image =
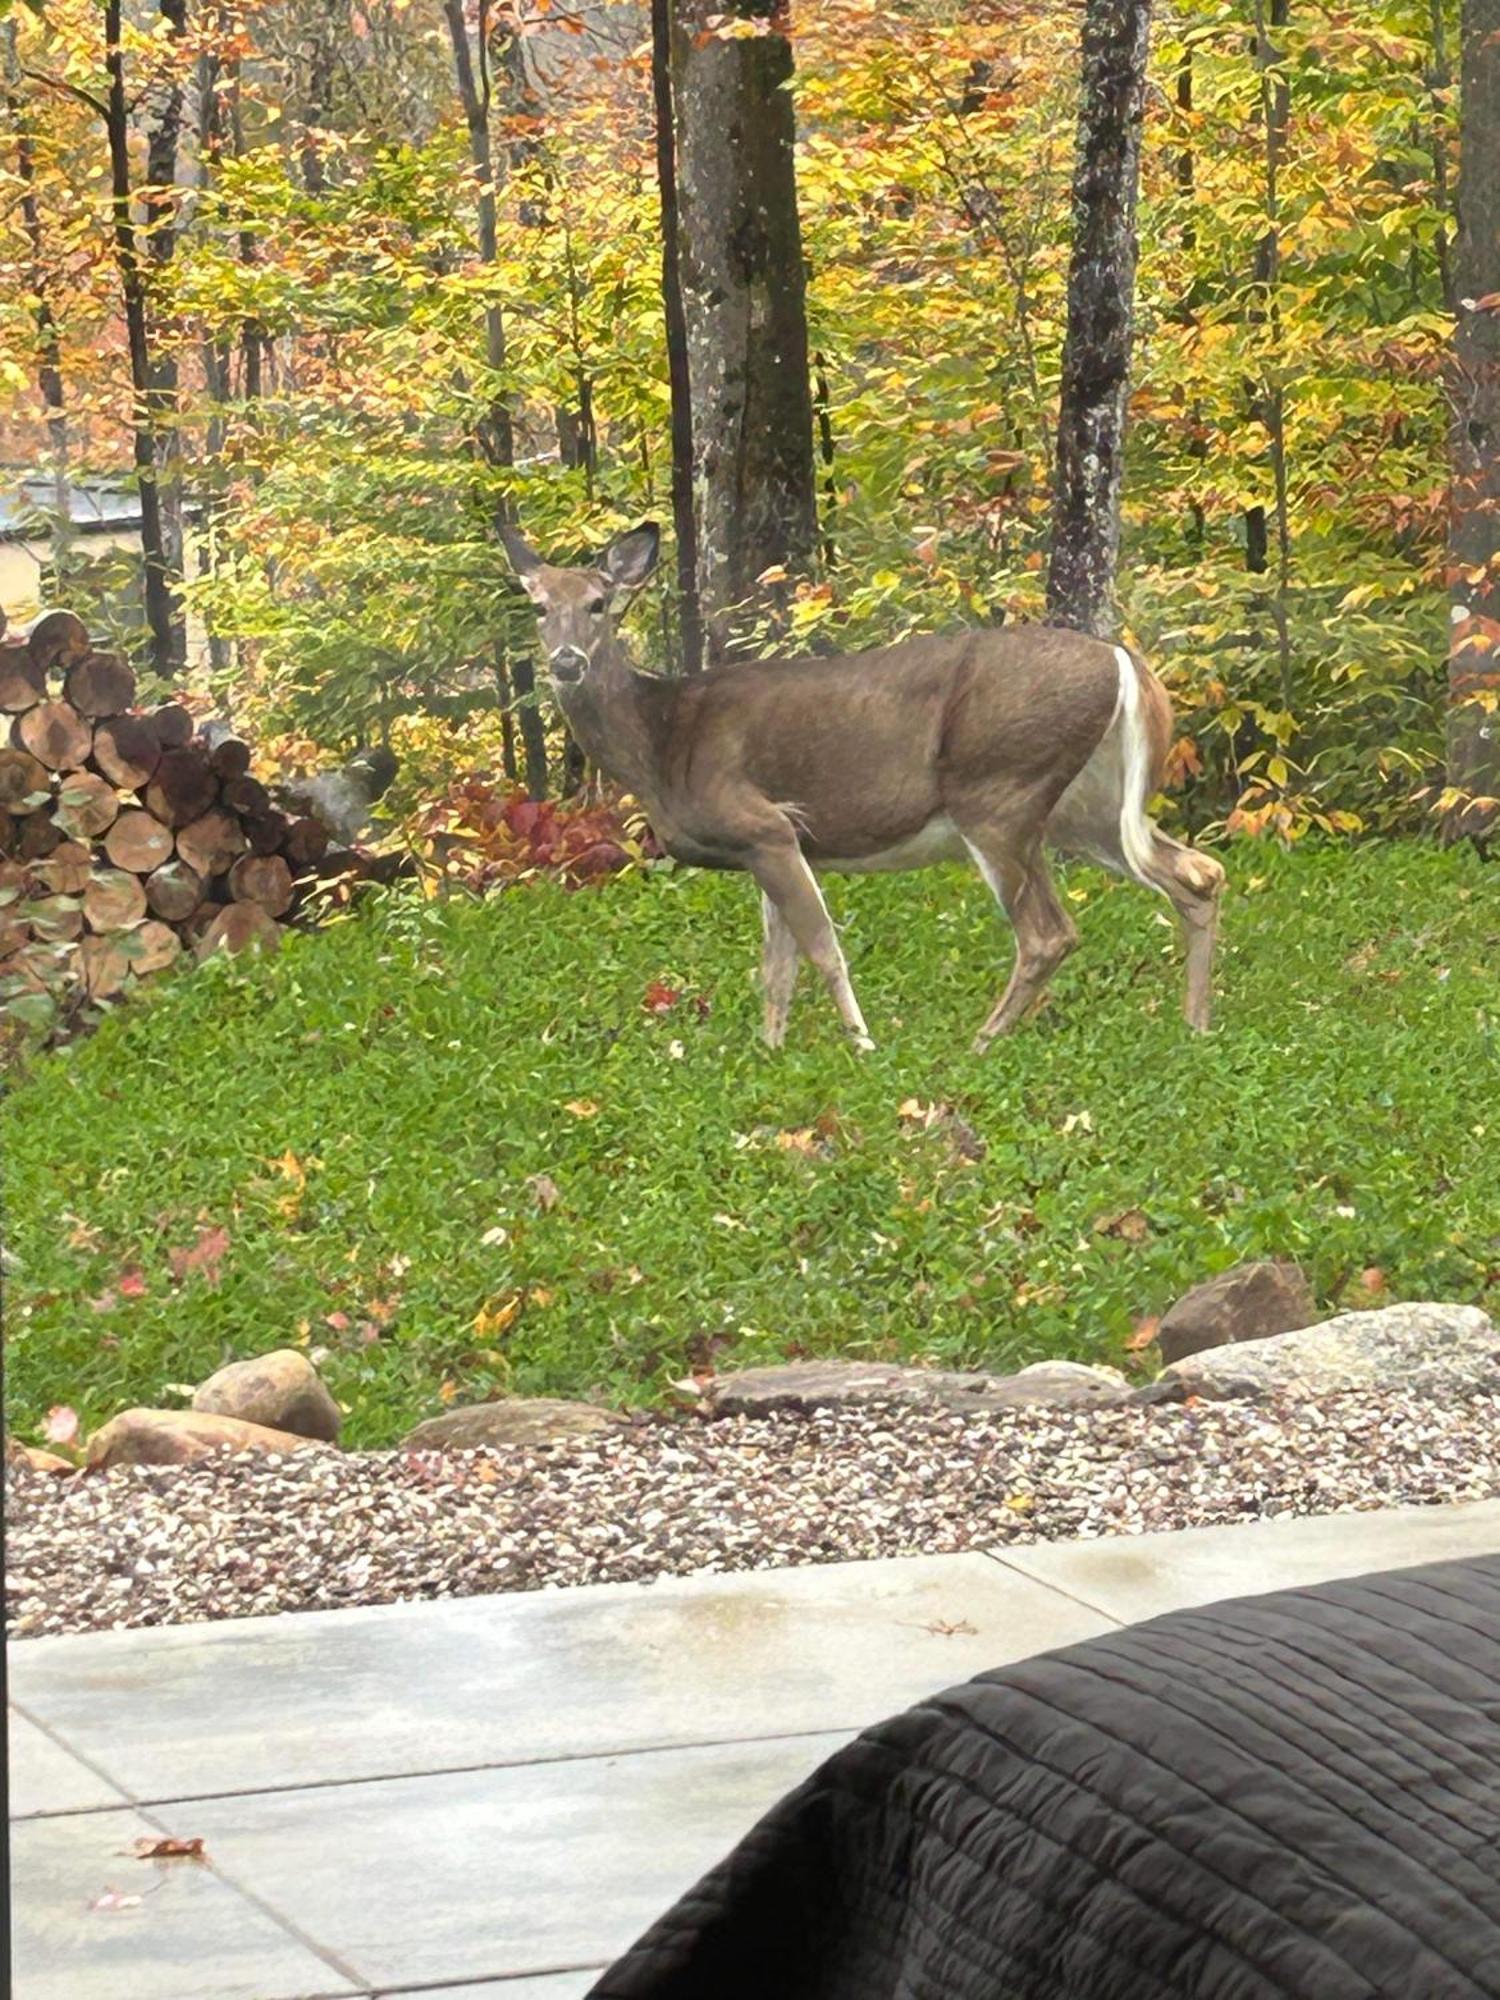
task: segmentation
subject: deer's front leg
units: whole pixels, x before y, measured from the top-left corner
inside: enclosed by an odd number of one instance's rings
[[[790,832],[785,842],[757,850],[748,864],[766,899],[773,904],[797,946],[823,977],[856,1047],[864,1052],[874,1047],[852,987],[842,950],[816,878]],[[768,999],[767,1026],[770,1030],[770,1005]]]
[[[789,1010],[795,988],[800,962],[796,939],[771,897],[762,890],[761,900],[763,929],[762,984],[764,1003],[764,1039],[770,1048],[779,1048],[784,1040]]]

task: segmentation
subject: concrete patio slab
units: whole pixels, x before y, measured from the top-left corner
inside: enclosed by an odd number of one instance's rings
[[[582,2000],[605,1967],[601,1965],[586,1971],[415,1989],[406,1989],[399,1993],[382,1993],[377,2000]]]
[[[359,1972],[375,1990],[605,1963],[732,1846],[744,1828],[849,1738],[840,1733],[760,1743],[668,1750],[191,1802],[160,1814],[181,1834],[200,1834],[225,1878],[277,1910],[303,1935]]]
[[[1035,1545],[996,1552],[998,1561],[1122,1622],[1135,1622],[1181,1608],[1237,1596],[1307,1586],[1386,1568],[1406,1567],[1500,1551],[1500,1500],[1467,1504],[1264,1521],[1235,1527],[1183,1530],[1155,1535]]]
[[[142,1862],[127,1852],[135,1838],[159,1831],[130,1810],[110,1810],[68,1817],[31,1820],[12,1829],[11,1871],[15,2000],[322,2000],[322,1996],[347,1996],[361,1991],[208,1868],[190,1861]],[[109,1892],[140,1899],[121,1907],[92,1907]]]
[[[742,1835],[755,1818],[858,1728],[984,1669],[1130,1620],[1213,1599],[1500,1549],[1500,1502],[1294,1520],[898,1562],[855,1564],[23,1642],[11,1648],[17,1775],[16,1872],[18,2000],[581,2000],[600,1969]],[[145,1830],[204,1837],[213,1866],[144,1864],[119,1851]],[[139,1906],[91,1909],[107,1887],[134,1894],[150,1882]],[[121,1810],[107,1779],[155,1806]]]
[[[110,1776],[137,1803],[479,1766],[862,1726],[940,1686],[1103,1629],[1110,1619],[978,1554],[606,1586],[31,1641],[12,1650],[12,1697]]]
[[[24,1820],[41,1815],[64,1814],[126,1804],[122,1794],[12,1707],[7,1715],[9,1810],[11,1820]]]

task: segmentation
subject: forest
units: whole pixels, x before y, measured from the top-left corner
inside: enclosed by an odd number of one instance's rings
[[[1484,832],[1497,790],[1491,648],[1500,631],[1496,450],[1500,12],[1493,0],[1396,0],[1356,7],[1262,0],[1058,0],[829,0],[763,15],[747,0],[572,6],[565,0],[17,0],[5,10],[0,454],[27,488],[17,534],[41,551],[27,612],[65,602],[136,660],[149,699],[184,693],[287,763],[383,740],[402,758],[402,803],[429,806],[459,777],[490,767],[541,799],[584,780],[534,680],[532,623],[498,553],[498,522],[519,518],[537,546],[583,552],[646,515],[675,525],[675,553],[630,620],[640,661],[673,673],[734,652],[846,650],[923,630],[1042,617],[1106,624],[1152,658],[1178,704],[1171,812],[1197,834]],[[138,499],[141,545],[104,547],[69,523],[69,487],[102,478]]]

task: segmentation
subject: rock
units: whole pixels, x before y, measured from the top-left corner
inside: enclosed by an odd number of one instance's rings
[[[222,1367],[198,1388],[191,1402],[195,1411],[236,1418],[244,1422],[328,1442],[337,1442],[341,1425],[341,1411],[307,1358],[295,1349],[283,1349]]]
[[[298,1450],[329,1449],[323,1442],[214,1413],[134,1408],[115,1417],[89,1440],[86,1463],[93,1469],[135,1464],[187,1464],[223,1449],[285,1453]]]
[[[1123,1375],[1116,1370],[1060,1360],[1036,1363],[1008,1377],[981,1372],[963,1373],[892,1364],[823,1360],[751,1368],[717,1377],[702,1389],[715,1414],[760,1416],[781,1409],[801,1410],[894,1401],[965,1410],[992,1410],[1042,1404],[1061,1408],[1122,1403],[1130,1393]]]
[[[1147,1400],[1193,1395],[1215,1400],[1232,1397],[1280,1395],[1303,1399],[1349,1390],[1385,1389],[1399,1393],[1461,1391],[1483,1385],[1500,1391],[1500,1332],[1483,1312],[1472,1306],[1432,1303],[1410,1303],[1348,1314],[1295,1331],[1205,1351],[1169,1366],[1145,1394]]]
[[[1172,1306],[1161,1321],[1156,1340],[1165,1364],[1175,1363],[1201,1351],[1226,1344],[1258,1340],[1311,1325],[1318,1314],[1308,1280],[1295,1263],[1266,1261],[1240,1264],[1193,1288]]]
[[[36,1472],[55,1476],[70,1474],[78,1469],[73,1462],[47,1450],[26,1444],[20,1440],[12,1438],[6,1441],[5,1456],[7,1465],[24,1465]]]
[[[498,1448],[551,1442],[596,1434],[621,1427],[625,1420],[617,1414],[587,1403],[547,1398],[513,1399],[456,1407],[419,1423],[402,1442],[410,1450],[465,1450],[488,1446]]]

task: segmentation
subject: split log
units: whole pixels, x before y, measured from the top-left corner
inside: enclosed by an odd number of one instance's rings
[[[28,645],[33,663],[46,675],[54,666],[68,664],[87,655],[92,649],[87,629],[79,618],[71,611],[59,610],[44,615],[28,634]]]
[[[148,783],[157,769],[162,753],[161,747],[150,721],[142,715],[124,714],[100,722],[95,731],[93,743],[93,761],[96,768],[118,788],[137,792]]]
[[[172,923],[183,923],[198,910],[204,899],[204,882],[199,872],[182,859],[166,861],[145,878],[145,894],[148,905],[155,916]]]
[[[117,867],[143,875],[158,869],[172,857],[175,845],[173,831],[145,810],[130,808],[120,814],[105,836],[104,847],[110,861]]]
[[[0,712],[17,713],[27,711],[45,698],[47,690],[46,672],[35,664],[26,641],[8,640],[0,644]]]
[[[217,801],[218,783],[209,766],[207,754],[201,746],[190,745],[165,750],[155,773],[144,792],[146,809],[166,824],[176,828],[185,827],[207,812]]]
[[[165,969],[181,957],[183,946],[177,933],[167,922],[149,921],[120,939],[135,977],[143,978]]]
[[[248,855],[235,863],[229,874],[230,893],[236,902],[258,905],[273,917],[281,916],[291,905],[294,894],[292,875],[285,859],[279,855],[264,856]]]
[[[83,895],[83,915],[90,929],[96,933],[110,933],[128,930],[143,922],[147,915],[147,897],[143,882],[137,874],[122,869],[103,869],[94,874]]]
[[[251,851],[257,854],[277,853],[283,849],[291,823],[287,816],[274,808],[266,812],[247,817],[242,825]]]
[[[177,852],[200,876],[211,877],[229,870],[246,851],[247,842],[239,822],[229,813],[219,808],[213,808],[179,830],[177,837]]]
[[[89,840],[103,835],[114,823],[120,811],[120,801],[116,792],[104,778],[88,771],[71,771],[64,776],[58,793],[56,818],[64,833],[77,840]]]
[[[50,770],[75,770],[86,764],[92,745],[93,733],[91,724],[67,701],[52,701],[39,704],[20,716],[14,727],[14,740]]]
[[[295,872],[312,866],[322,859],[329,846],[329,835],[325,826],[318,820],[309,816],[293,819],[286,832],[281,850]]]
[[[39,862],[34,872],[55,894],[81,895],[88,885],[94,871],[94,858],[89,848],[79,842],[65,841],[60,843],[47,858]]]
[[[251,760],[250,746],[237,737],[225,736],[218,739],[210,750],[210,764],[215,774],[221,781],[230,782],[244,778],[249,771]]]
[[[0,807],[13,813],[22,813],[32,810],[51,797],[51,781],[46,768],[26,750],[19,748],[0,748]]]
[[[70,941],[81,936],[84,926],[83,912],[76,898],[60,896],[44,896],[35,898],[20,906],[17,913],[29,924],[33,937],[40,942],[51,944]]]
[[[245,818],[265,816],[271,809],[270,794],[264,785],[251,776],[243,775],[223,783],[222,795],[224,804]]]
[[[134,672],[119,655],[105,652],[92,652],[67,667],[63,685],[65,697],[82,716],[95,719],[117,716],[131,708],[135,698],[136,681]]]
[[[0,856],[13,856],[16,852],[18,838],[17,821],[7,810],[0,808]]]
[[[9,909],[0,909],[0,961],[8,960],[31,940],[31,933],[29,924],[24,917]]]
[[[21,819],[18,824],[17,853],[24,859],[36,861],[50,854],[63,842],[62,830],[48,811],[38,810]]]
[[[177,704],[166,704],[155,709],[149,719],[161,748],[165,750],[185,747],[191,742],[194,732],[194,719],[187,709]]]
[[[196,946],[197,956],[201,961],[221,949],[237,954],[251,948],[273,951],[279,946],[281,934],[280,927],[266,909],[253,902],[233,902],[220,909],[204,931]]]
[[[123,939],[110,935],[84,936],[79,947],[79,964],[85,993],[92,999],[109,998],[123,991],[129,974],[130,962]]]

